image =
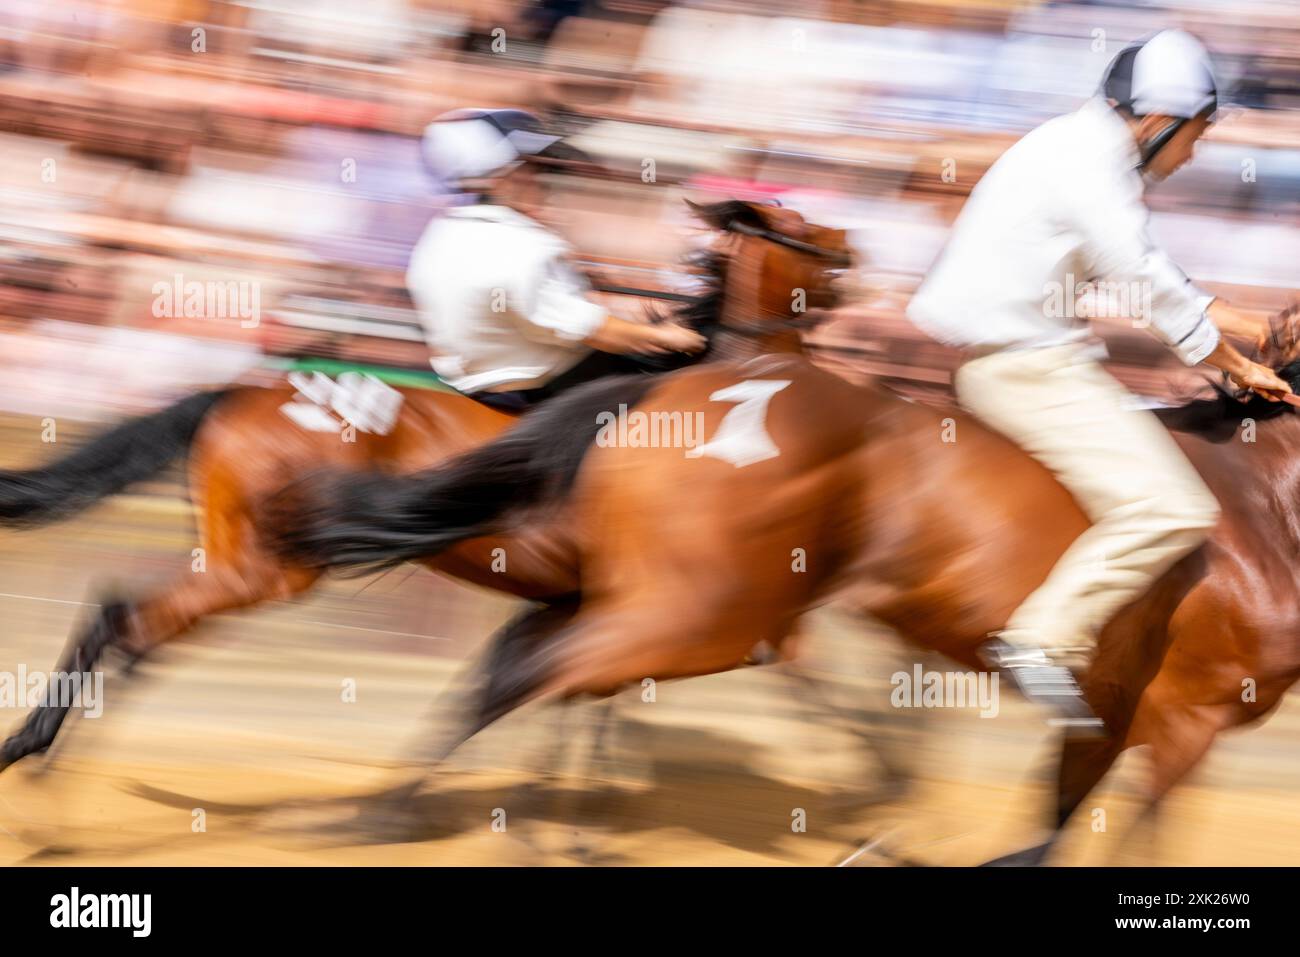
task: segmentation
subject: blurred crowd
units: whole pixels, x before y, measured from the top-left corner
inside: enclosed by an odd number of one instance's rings
[[[659,0],[118,0],[0,0],[0,333],[5,339],[0,404],[21,410],[109,416],[171,386],[247,375],[269,356],[320,356],[425,369],[428,357],[402,283],[406,258],[424,226],[447,201],[447,189],[421,158],[420,133],[436,115],[460,107],[520,107],[535,111],[597,164],[557,175],[565,231],[591,273],[609,285],[664,292],[681,284],[677,261],[693,240],[682,198],[776,198],[819,223],[850,228],[859,257],[860,293],[812,341],[824,361],[922,393],[946,387],[949,356],[910,328],[902,312],[973,184],[1008,144],[1050,115],[1069,111],[1094,91],[1105,64],[1127,42],[1169,25],[1199,34],[1214,54],[1227,104],[1195,163],[1151,194],[1155,233],[1197,282],[1257,310],[1278,308],[1294,288],[1300,241],[1300,7],[1295,0],[1239,0],[1228,17],[1218,0],[1113,3],[1004,0],[830,0],[794,5],[763,1],[664,3]],[[159,283],[221,282],[257,289],[258,316],[158,308]],[[1144,391],[1161,390],[1160,346],[1119,326],[1112,355]]]

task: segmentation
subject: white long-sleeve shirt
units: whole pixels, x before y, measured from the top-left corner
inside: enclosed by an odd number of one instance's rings
[[[412,253],[406,280],[435,356],[431,361],[435,371],[453,387],[465,392],[540,386],[574,365],[592,351],[582,342],[603,324],[607,311],[586,297],[589,287],[564,259],[569,250],[563,240],[534,220],[506,207],[484,205],[453,208],[429,225]]]
[[[1131,291],[1143,321],[1190,366],[1206,358],[1219,343],[1219,331],[1204,312],[1213,298],[1201,292],[1149,237],[1137,146],[1125,122],[1101,98],[1093,98],[1074,113],[1051,120],[1025,136],[996,161],[973,190],[956,223],[949,242],[908,307],[909,318],[930,335],[951,345],[983,351],[1057,346],[1088,338],[1089,330],[1073,307],[1078,284],[1099,281]]]

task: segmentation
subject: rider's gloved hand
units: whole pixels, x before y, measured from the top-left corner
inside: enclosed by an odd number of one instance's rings
[[[692,354],[697,353],[705,347],[706,339],[698,332],[676,324],[666,323],[652,327],[657,333],[657,345],[665,351]]]
[[[601,351],[619,354],[639,354],[660,355],[673,352],[694,353],[701,351],[706,345],[705,338],[692,330],[672,323],[635,323],[609,315],[600,328],[585,340],[586,344]]]
[[[1252,391],[1271,401],[1279,401],[1282,395],[1293,393],[1291,387],[1267,367],[1243,358],[1243,364],[1228,371],[1229,378],[1240,388]]]

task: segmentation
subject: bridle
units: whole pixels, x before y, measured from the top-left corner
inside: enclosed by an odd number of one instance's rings
[[[799,240],[765,227],[756,227],[742,223],[732,223],[726,227],[728,231],[759,238],[807,254],[830,260],[837,264],[847,268],[852,262],[850,254],[840,250],[832,250]]]
[[[836,268],[849,268],[852,264],[852,256],[848,252],[830,249],[806,242],[765,227],[758,227],[738,222],[733,222],[722,228],[724,232],[731,232],[759,239],[828,261]],[[601,282],[597,282],[594,286],[598,291],[685,303],[700,301],[700,297],[689,294],[638,288]],[[784,327],[799,328],[806,323],[796,319],[782,318],[774,322],[761,323],[751,326],[725,326],[728,333],[747,338],[765,338]]]
[[[829,261],[833,268],[849,268],[852,264],[852,255],[846,251],[830,249],[800,240],[767,227],[761,227],[739,222],[732,222],[725,227],[725,231],[760,239],[808,255]],[[726,333],[744,338],[757,339],[767,338],[786,329],[797,330],[809,325],[806,319],[781,316],[775,319],[759,320],[749,325],[725,325]]]

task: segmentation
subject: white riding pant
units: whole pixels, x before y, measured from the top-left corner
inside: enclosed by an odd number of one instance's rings
[[[1050,470],[1074,498],[1093,523],[1063,554],[1042,584],[1012,614],[1003,637],[1013,645],[1039,646],[1056,659],[1077,660],[1091,655],[1102,627],[1123,607],[1143,594],[1162,573],[1204,541],[1219,518],[1218,502],[1161,423],[1150,411],[1134,408],[1129,392],[1100,366],[1085,343],[1065,346],[995,353],[963,363],[953,380],[960,403],[986,425],[1008,437]]]

